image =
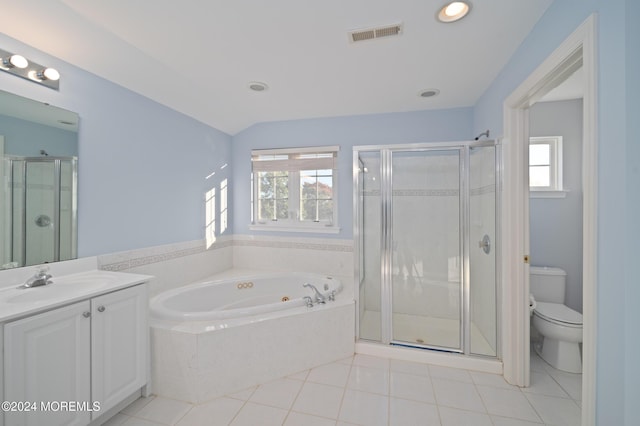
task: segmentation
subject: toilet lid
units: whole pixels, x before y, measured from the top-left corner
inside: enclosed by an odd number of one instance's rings
[[[563,304],[543,302],[538,302],[534,312],[547,319],[560,322],[577,325],[582,325],[583,321],[582,314],[570,308]]]

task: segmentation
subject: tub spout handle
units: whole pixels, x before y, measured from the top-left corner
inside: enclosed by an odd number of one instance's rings
[[[315,302],[318,303],[326,303],[326,297],[313,285],[309,283],[305,283],[304,285],[303,283],[303,287],[309,288],[313,290],[315,294]]]
[[[307,307],[310,308],[314,306],[312,298],[309,296],[304,296],[303,299],[304,300]]]

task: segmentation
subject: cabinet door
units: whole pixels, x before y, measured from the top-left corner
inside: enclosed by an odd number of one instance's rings
[[[10,411],[5,413],[6,426],[85,425],[91,420],[89,411],[64,410],[56,403],[72,401],[91,405],[90,386],[90,303],[85,301],[6,324],[4,328],[4,341],[5,357],[4,361],[5,383],[4,396],[6,401],[35,403],[36,411]],[[51,403],[49,411],[45,411],[42,404]]]
[[[147,300],[146,287],[144,284],[94,298],[91,302],[92,314],[92,329],[91,338],[93,355],[92,362],[92,396],[94,401],[100,402],[101,407],[100,412],[94,412],[94,418],[112,407],[146,384],[147,380],[148,353]]]

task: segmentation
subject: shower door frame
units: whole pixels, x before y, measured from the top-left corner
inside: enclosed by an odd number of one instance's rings
[[[360,199],[360,152],[379,153],[381,182],[380,191],[381,225],[380,235],[381,241],[381,307],[381,344],[419,348],[489,358],[498,358],[501,352],[500,307],[500,269],[499,265],[500,253],[496,244],[500,239],[499,214],[500,210],[501,156],[499,140],[486,140],[482,141],[468,141],[404,144],[371,145],[353,146],[353,220],[354,250],[354,290],[356,302],[356,341],[360,338],[360,305],[361,265],[362,260],[360,218],[362,214]],[[459,168],[459,204],[460,208],[459,221],[459,234],[461,259],[460,266],[460,345],[459,349],[425,344],[417,344],[393,340],[391,264],[392,254],[392,185],[393,181],[392,168],[393,152],[426,152],[428,151],[458,151],[460,163]],[[496,338],[495,356],[491,356],[471,353],[470,248],[470,186],[469,182],[470,170],[470,149],[478,147],[494,147],[495,185],[495,221],[494,250],[496,250],[494,266],[495,273],[496,309],[495,316]]]

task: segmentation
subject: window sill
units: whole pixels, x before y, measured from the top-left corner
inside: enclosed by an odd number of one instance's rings
[[[329,234],[338,234],[340,231],[340,227],[330,226],[304,227],[302,226],[287,226],[271,225],[253,224],[249,224],[249,230],[256,231],[286,232],[308,233]]]
[[[566,198],[566,196],[569,191],[565,190],[552,190],[546,191],[542,190],[530,190],[529,195],[530,193],[530,198]]]

